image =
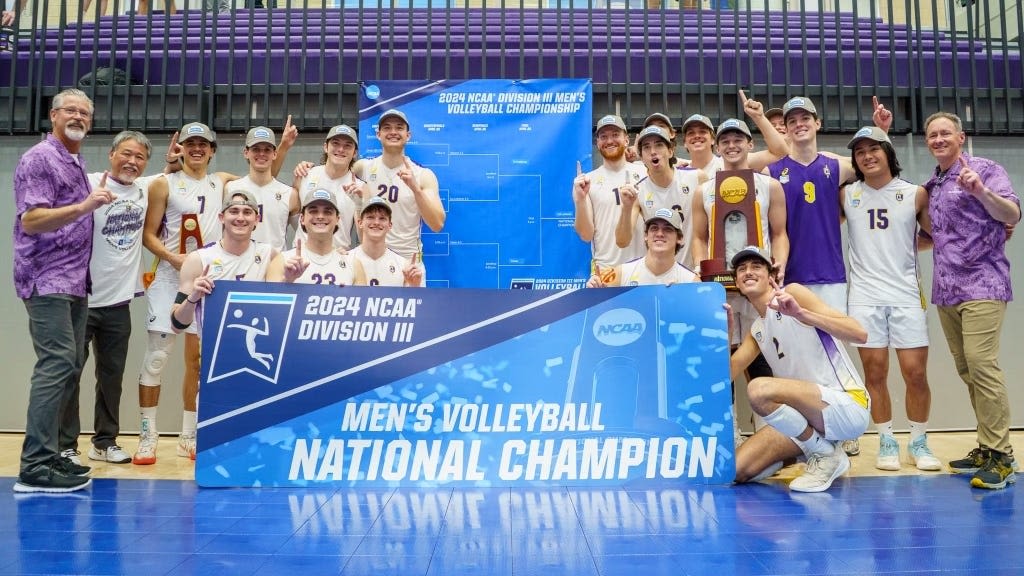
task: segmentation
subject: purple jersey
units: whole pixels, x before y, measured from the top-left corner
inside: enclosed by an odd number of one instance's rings
[[[787,156],[769,166],[771,176],[781,183],[785,193],[787,213],[787,231],[790,247],[785,276],[786,281],[804,284],[825,284],[846,283],[846,277],[841,240],[839,192],[841,182],[840,167],[837,159],[818,154],[815,160],[806,166]]]
[[[14,282],[17,295],[24,300],[35,293],[39,295],[60,294],[82,297],[87,296],[89,263],[93,236],[93,217],[90,213],[52,231],[35,234],[25,233],[20,218],[32,208],[56,208],[76,204],[86,199],[91,190],[84,166],[84,160],[77,159],[51,134],[43,141],[29,149],[22,157],[15,170],[14,185],[16,212],[13,235],[14,255]]]
[[[929,194],[929,213],[932,224],[934,270],[933,275],[932,300],[935,305],[952,306],[971,300],[985,300],[1012,301],[1009,261],[1005,253],[1006,232],[1004,224],[991,217],[978,199],[960,188],[957,182],[961,164],[957,162],[944,174],[936,174],[924,186]],[[964,154],[970,168],[977,172],[984,184],[999,196],[1013,201],[1019,205],[1019,200],[1004,169],[993,161]]]

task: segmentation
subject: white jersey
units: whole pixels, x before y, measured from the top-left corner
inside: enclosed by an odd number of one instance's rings
[[[656,276],[646,265],[646,257],[632,260],[622,265],[618,286],[659,285],[668,285],[701,281],[692,270],[677,262],[668,271]]]
[[[640,182],[638,189],[638,203],[641,213],[641,224],[653,215],[658,209],[667,208],[674,210],[679,214],[683,225],[683,243],[682,248],[676,255],[678,261],[688,268],[693,268],[691,244],[693,236],[691,221],[693,197],[699,190],[699,177],[696,171],[673,170],[673,178],[668,187],[663,188],[655,184],[649,176]]]
[[[848,185],[845,190],[844,208],[849,236],[850,275],[848,305],[914,307],[923,307],[924,302],[919,280],[917,254],[917,221],[916,198],[918,186],[901,179],[895,178],[878,191],[861,181]]]
[[[754,172],[755,201],[757,205],[760,223],[759,234],[760,238],[759,245],[770,252],[771,248],[770,239],[769,220],[768,216],[770,205],[770,186],[772,178],[765,174]],[[725,233],[726,247],[725,262],[730,262],[733,255],[749,245],[746,234],[747,227],[736,223],[737,229],[743,232],[735,237],[733,237],[725,231],[716,230],[715,233]],[[713,177],[704,183],[702,188],[703,204],[709,225],[718,221],[714,212],[715,190],[715,178]],[[708,243],[709,256],[714,247],[715,240],[709,232]],[[726,222],[727,228],[730,223]]]
[[[709,179],[713,180],[716,173],[725,169],[723,160],[718,154],[714,154],[710,162],[701,169]],[[696,170],[696,168],[687,168],[689,169]]]
[[[847,392],[864,407],[868,407],[868,396],[864,385],[842,343],[825,331],[803,324],[794,318],[768,308],[765,317],[758,317],[749,330],[776,377],[800,380],[817,384],[834,390]]]
[[[219,241],[222,231],[218,216],[223,203],[223,184],[221,179],[213,174],[197,180],[181,172],[165,175],[168,187],[167,204],[161,227],[160,236],[165,247],[172,253],[180,253],[182,217],[186,214],[198,215],[202,246]],[[173,282],[176,287],[178,281],[178,271],[168,262],[161,259],[157,271],[157,280]]]
[[[302,275],[294,282],[306,284],[324,284],[342,286],[348,286],[354,284],[355,274],[354,256],[350,253],[344,255],[333,249],[325,255],[315,253],[306,246],[303,251],[303,258],[310,263]],[[296,250],[292,249],[283,253],[283,258],[285,262],[293,256]]]
[[[268,244],[279,250],[283,250],[286,246],[287,228],[290,215],[290,204],[292,196],[295,192],[293,188],[275,179],[271,180],[269,184],[261,186],[255,183],[250,177],[245,177],[228,183],[226,189],[228,195],[237,190],[244,190],[253,194],[257,200],[258,204],[259,223],[252,235],[251,239]]]
[[[368,161],[364,176],[369,185],[370,193],[386,200],[392,209],[392,228],[386,239],[387,246],[406,258],[411,258],[413,254],[421,252],[421,239],[422,215],[412,191],[398,175],[398,171],[402,169],[404,164],[392,169],[383,164],[382,157],[377,157]],[[424,168],[414,163],[413,168],[414,176],[418,180]]]
[[[626,173],[629,172],[634,184],[646,175],[646,169],[642,164],[630,163],[622,171],[612,171],[603,165],[589,172],[590,188],[587,198],[592,210],[594,222],[594,234],[591,242],[592,258],[601,267],[613,267],[633,259],[640,257],[644,254],[642,223],[635,223],[631,244],[625,248],[619,248],[616,243],[615,230],[621,214],[621,204],[619,194],[619,187],[625,184]]]
[[[265,281],[267,269],[274,253],[273,248],[269,245],[259,242],[251,241],[245,252],[239,256],[224,250],[219,242],[208,245],[198,251],[203,269],[207,271],[208,277],[215,281],[221,279],[228,280]],[[202,334],[202,318],[203,300],[196,307],[196,325],[198,333]]]
[[[405,278],[403,271],[409,261],[388,247],[379,259],[374,259],[365,253],[361,245],[353,250],[350,254],[359,260],[362,265],[369,286],[383,286],[400,287],[404,286]]]
[[[249,246],[243,254],[236,255],[224,250],[219,242],[205,247],[199,250],[203,268],[209,267],[207,275],[212,280],[224,279],[231,280],[264,281],[266,277],[266,272],[274,249],[269,245],[255,241],[251,241]]]
[[[89,308],[97,308],[126,303],[142,292],[141,282],[142,236],[148,201],[148,186],[152,180],[163,175],[137,178],[132,184],[123,185],[108,176],[106,185],[114,197],[112,202],[95,210],[93,214],[93,243],[90,264],[91,292],[89,298]],[[92,188],[97,188],[104,173],[93,173],[88,176]]]
[[[328,176],[324,165],[313,167],[307,176],[303,178],[300,184],[300,190],[313,190],[319,188],[333,191],[338,202],[339,216],[338,230],[334,233],[334,244],[336,248],[350,249],[354,243],[353,232],[356,214],[358,208],[349,194],[345,191],[344,186],[356,181],[355,177],[352,172],[348,171],[339,178],[333,179]],[[306,235],[300,228],[295,232],[294,241],[305,240]]]

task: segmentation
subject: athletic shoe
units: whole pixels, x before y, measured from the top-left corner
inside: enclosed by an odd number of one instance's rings
[[[1007,484],[1015,483],[1016,479],[1013,465],[1014,461],[1010,455],[992,450],[990,450],[988,459],[985,463],[973,476],[970,482],[972,487],[991,489],[1000,489],[1005,488]]]
[[[88,466],[77,464],[67,457],[59,456],[53,460],[52,467],[53,467],[69,475],[82,476],[88,475],[91,470],[92,469]]]
[[[949,468],[953,473],[962,474],[973,474],[983,467],[988,458],[989,450],[979,447],[972,450],[968,455],[961,459],[949,462]],[[1010,455],[1011,465],[1015,472],[1020,472],[1018,464],[1013,455]]]
[[[91,485],[91,478],[67,473],[61,465],[46,465],[28,473],[22,472],[13,487],[14,491],[20,493],[65,493],[83,489]]]
[[[150,465],[155,464],[158,439],[157,435],[140,435],[138,448],[132,459],[132,463],[136,465]]]
[[[67,449],[60,452],[60,457],[68,459],[75,464],[80,466],[82,465],[81,458],[81,453],[76,449]]]
[[[844,452],[849,456],[857,456],[860,452],[859,439],[854,439],[852,440],[845,440],[841,442],[841,447]]]
[[[846,472],[850,467],[849,457],[838,447],[830,454],[813,453],[809,456],[804,474],[793,480],[790,484],[790,489],[799,492],[821,492],[827,490],[837,478]]]
[[[177,454],[179,457],[188,458],[194,461],[196,458],[196,435],[195,431],[190,433],[183,433],[179,436],[179,440],[177,448]]]
[[[941,463],[935,456],[928,446],[926,435],[923,435],[908,444],[907,450],[911,460],[919,470],[926,471],[937,471],[941,470]]]
[[[876,468],[881,470],[896,471],[900,470],[899,447],[898,443],[891,435],[883,434],[879,434],[879,449],[876,461]]]
[[[104,449],[99,449],[93,446],[88,453],[88,458],[92,460],[118,464],[128,463],[132,461],[132,457],[120,447],[115,444]]]

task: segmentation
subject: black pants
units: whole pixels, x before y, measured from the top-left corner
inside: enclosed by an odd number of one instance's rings
[[[91,342],[95,358],[95,386],[94,433],[91,443],[100,451],[116,444],[119,431],[119,411],[122,392],[122,385],[131,333],[131,320],[130,305],[124,304],[115,306],[89,309],[85,340],[85,354],[87,359]],[[65,437],[65,431],[79,430],[79,406],[77,389],[72,403],[62,416],[60,450],[77,447],[77,438]]]

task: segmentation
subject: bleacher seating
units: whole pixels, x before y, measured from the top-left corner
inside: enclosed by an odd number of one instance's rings
[[[104,17],[96,22],[42,30],[19,38],[13,51],[0,54],[0,76],[15,86],[66,86],[98,66],[113,66],[126,70],[135,84],[215,85],[245,83],[349,83],[365,80],[384,65],[393,78],[588,77],[599,83],[673,83],[811,85],[857,84],[954,88],[978,84],[1000,88],[1022,88],[1021,75],[1003,74],[1003,62],[991,59],[984,44],[846,14],[809,13],[799,16],[783,13],[594,10],[590,11],[462,9],[450,10],[404,9],[389,11],[351,10],[238,11],[217,16],[195,11],[149,17]],[[1010,68],[1020,69],[1019,54],[1010,54]],[[954,61],[960,73],[954,78]]]

